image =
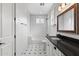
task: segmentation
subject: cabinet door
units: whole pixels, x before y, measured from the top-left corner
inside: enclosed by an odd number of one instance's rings
[[[52,56],[57,56],[56,50],[54,48],[55,46],[48,40],[49,49],[48,52],[49,50],[49,55]]]
[[[51,56],[55,56],[55,53],[54,46],[50,41],[50,54]]]
[[[46,51],[47,49],[47,54],[50,56],[52,56],[53,51],[52,50],[53,48],[51,43],[46,37],[47,42],[47,46]]]
[[[57,47],[53,45],[53,54],[54,56],[58,56],[58,54]]]
[[[2,37],[4,37],[11,36],[13,32],[13,18],[14,20],[13,15],[13,4],[9,3],[2,3]]]
[[[53,56],[61,56],[61,51],[53,44],[47,39],[47,44],[48,42],[47,46],[48,44],[47,49],[49,53],[48,54],[48,55]]]
[[[1,16],[2,12],[1,3],[0,4],[0,37],[1,39],[2,29],[2,20],[1,18],[2,14]]]
[[[57,48],[56,52],[58,56],[61,56],[61,51]]]
[[[61,55],[61,56],[65,56],[62,52]]]
[[[57,56],[61,56],[61,52],[56,46],[51,43],[52,48],[51,49],[52,54],[50,55]]]
[[[0,41],[3,43],[5,43],[6,46],[4,47],[2,47],[2,56],[7,55],[7,56],[10,55],[8,56],[13,55],[13,42],[14,38],[13,29],[13,24],[14,26],[13,22],[14,18],[13,15],[14,17],[13,12],[14,8],[13,10],[13,4],[11,3],[2,3],[2,38],[4,38]]]
[[[46,38],[47,42],[47,46],[46,51],[47,49],[47,53],[50,57],[50,46],[51,48],[49,40]]]

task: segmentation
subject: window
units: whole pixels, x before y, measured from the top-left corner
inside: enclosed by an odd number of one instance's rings
[[[36,18],[36,23],[39,24],[44,23],[45,19],[43,18]]]

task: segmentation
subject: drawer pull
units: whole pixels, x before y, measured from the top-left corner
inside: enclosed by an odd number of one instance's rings
[[[56,50],[56,47],[53,48]]]
[[[0,43],[0,45],[4,44],[5,43]]]

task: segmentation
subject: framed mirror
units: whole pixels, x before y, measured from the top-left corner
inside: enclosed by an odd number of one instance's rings
[[[73,5],[69,8],[57,16],[57,31],[62,32],[76,32],[76,5],[75,4]]]

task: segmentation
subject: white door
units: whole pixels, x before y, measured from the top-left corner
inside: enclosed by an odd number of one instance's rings
[[[17,2],[16,7],[16,55],[18,56],[22,56],[24,52],[27,48],[28,44],[28,38],[27,38],[29,34],[28,35],[30,25],[29,27],[29,20],[30,22],[29,16],[27,12],[27,8],[26,7],[24,8],[23,6],[27,6],[25,4],[21,3],[18,4]]]
[[[13,47],[14,33],[14,29],[13,31],[14,23],[13,25],[14,19],[14,14],[13,10],[14,12],[14,7],[12,3],[2,3],[0,10],[1,8],[2,10],[1,14],[0,12],[1,16],[2,20],[1,18],[2,23],[1,21],[1,27],[0,25],[1,29],[0,27],[1,31],[2,29],[1,34],[2,32],[1,36],[2,36],[0,41],[2,41],[0,42],[5,44],[1,46],[0,45],[1,55],[4,56],[11,56],[15,53],[13,53],[14,51]]]

